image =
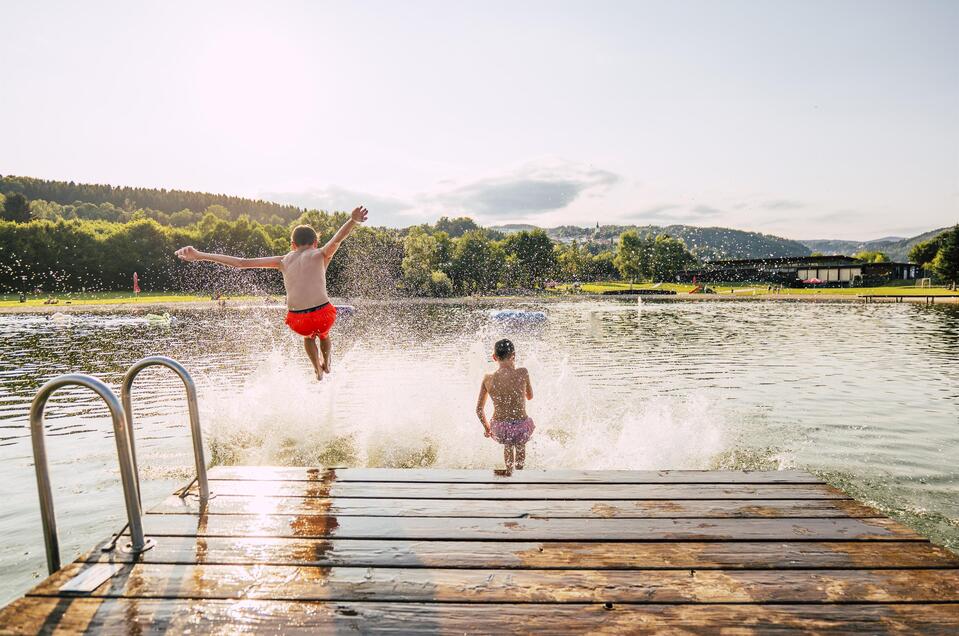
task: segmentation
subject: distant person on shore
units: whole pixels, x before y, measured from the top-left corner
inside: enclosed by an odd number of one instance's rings
[[[515,368],[515,351],[513,343],[507,338],[494,343],[493,359],[500,366],[495,372],[484,376],[477,401],[476,412],[485,430],[485,435],[504,445],[504,458],[507,474],[511,473],[514,467],[519,470],[524,469],[525,457],[525,447],[535,428],[533,421],[526,413],[525,401],[534,398],[530,378],[527,368]],[[487,421],[485,410],[487,395],[492,399],[494,409],[492,421]]]
[[[282,272],[287,295],[288,312],[285,321],[291,330],[303,337],[305,348],[319,381],[331,370],[331,346],[329,332],[335,321],[336,311],[327,294],[326,279],[327,267],[340,245],[349,235],[357,225],[367,220],[368,210],[361,206],[353,210],[350,218],[323,247],[319,247],[317,234],[312,227],[303,224],[294,228],[291,237],[291,250],[286,255],[257,258],[244,258],[201,252],[190,246],[177,250],[176,255],[184,261],[210,261],[236,268],[269,268],[278,269]],[[320,339],[319,352],[315,339]]]

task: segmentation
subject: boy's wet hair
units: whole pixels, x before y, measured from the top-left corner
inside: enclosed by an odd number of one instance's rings
[[[506,359],[514,355],[515,351],[513,343],[508,339],[501,339],[494,344],[494,354],[497,359],[501,360]]]
[[[317,235],[314,229],[308,225],[299,225],[293,229],[291,236],[291,242],[298,247],[303,246],[309,246],[317,241]]]

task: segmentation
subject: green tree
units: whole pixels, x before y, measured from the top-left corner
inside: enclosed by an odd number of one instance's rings
[[[672,281],[678,273],[696,261],[693,255],[686,249],[685,245],[681,240],[673,238],[667,235],[661,234],[653,241],[649,270],[651,277],[654,281]]]
[[[450,238],[457,238],[469,231],[478,230],[482,229],[470,218],[464,217],[450,218],[443,216],[435,223],[434,227],[436,231],[446,232]]]
[[[585,246],[581,246],[574,241],[568,244],[558,244],[554,251],[557,263],[557,270],[560,280],[567,282],[582,282],[590,279],[593,257]]]
[[[185,209],[175,212],[169,215],[169,223],[175,227],[186,227],[198,221],[200,217],[194,213],[189,209]]]
[[[909,252],[908,257],[910,261],[925,269],[933,262],[939,250],[944,233],[931,239],[913,245]]]
[[[635,230],[623,231],[619,238],[614,263],[621,276],[632,283],[649,275],[650,258],[652,249],[652,243],[646,236],[642,236]]]
[[[890,258],[885,253],[878,251],[871,251],[865,250],[859,252],[852,257],[863,261],[867,263],[883,263],[890,262]]]
[[[932,262],[932,267],[936,274],[943,280],[955,286],[959,281],[959,223],[950,230],[940,235],[941,241],[939,249],[936,256]]]
[[[469,230],[455,241],[453,252],[450,276],[457,291],[465,294],[482,293],[494,290],[504,271],[506,256],[502,248],[491,241],[482,230]]]
[[[428,295],[433,287],[433,274],[437,271],[439,249],[436,239],[420,227],[413,227],[404,239],[403,247],[404,255],[401,263],[404,285],[411,294],[418,295]]]
[[[430,295],[434,297],[448,297],[453,295],[454,288],[451,280],[447,274],[441,271],[435,271],[431,273]]]
[[[211,214],[223,220],[230,220],[231,216],[230,210],[222,205],[217,204],[213,204],[205,208],[204,214]]]
[[[530,231],[522,231],[510,234],[502,243],[503,249],[513,265],[515,279],[521,286],[531,289],[543,283],[546,278],[554,273],[556,266],[556,259],[553,242],[542,229],[538,229]]]
[[[592,256],[590,267],[585,280],[594,281],[607,281],[615,279],[618,273],[615,263],[615,253],[609,250],[606,250]]]
[[[5,196],[3,211],[3,218],[18,223],[25,223],[31,221],[29,202],[25,196],[18,192],[8,192]]]
[[[432,234],[433,239],[435,240],[437,249],[435,259],[435,264],[439,271],[449,273],[452,266],[454,245],[453,241],[447,233],[442,231],[437,231]]]

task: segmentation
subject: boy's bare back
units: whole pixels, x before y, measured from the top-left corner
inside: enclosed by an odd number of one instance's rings
[[[498,421],[521,420],[527,417],[526,408],[525,408],[527,396],[531,394],[531,385],[528,371],[525,367],[517,368],[502,367],[493,373],[486,375],[483,382],[493,402],[494,410],[492,419]]]
[[[282,257],[279,268],[282,273],[287,294],[287,304],[289,309],[296,311],[317,307],[329,302],[326,284],[326,271],[329,258],[321,247],[294,249]]]

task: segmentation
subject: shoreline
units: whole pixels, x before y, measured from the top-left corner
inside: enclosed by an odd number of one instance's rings
[[[643,303],[696,302],[764,302],[859,303],[866,304],[866,299],[850,294],[775,294],[769,293],[752,295],[742,294],[686,294],[647,296],[625,294],[611,295],[583,293],[566,295],[494,296],[443,298],[380,298],[356,299],[361,302],[374,304],[423,303],[455,304],[464,303],[483,303],[512,300],[520,302],[559,302],[575,300],[604,300],[621,299],[631,301],[635,298],[642,298]],[[225,301],[199,300],[163,300],[119,303],[115,302],[78,301],[69,304],[61,303],[49,305],[21,304],[0,306],[0,314],[31,314],[95,312],[154,313],[158,311],[168,311],[180,308],[212,310],[242,309],[256,307],[283,309],[282,302],[265,303],[262,298],[244,297]],[[920,296],[889,294],[889,299],[874,296],[869,300],[870,304],[900,304],[897,299],[901,297],[903,303],[926,304],[926,297]],[[934,304],[959,304],[959,297],[936,296]],[[345,299],[338,299],[342,304],[352,302]]]

